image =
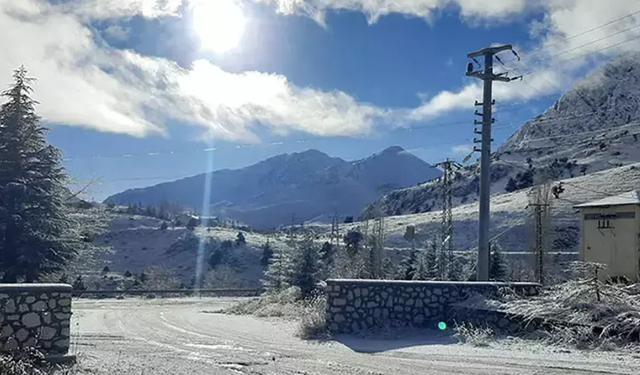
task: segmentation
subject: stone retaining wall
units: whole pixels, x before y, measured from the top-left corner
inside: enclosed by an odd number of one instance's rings
[[[348,333],[383,326],[400,326],[435,327],[437,323],[443,321],[449,324],[462,321],[463,315],[456,316],[456,310],[451,308],[453,304],[460,302],[473,295],[481,294],[489,297],[497,295],[507,288],[524,295],[534,295],[538,293],[540,285],[532,283],[468,282],[413,281],[360,280],[327,280],[327,325],[332,333]]]
[[[71,298],[72,286],[64,284],[0,284],[0,351],[8,352],[30,347],[38,348],[46,355],[64,355],[69,351],[70,339]]]

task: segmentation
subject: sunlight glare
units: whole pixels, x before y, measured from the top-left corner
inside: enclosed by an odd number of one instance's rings
[[[243,35],[246,23],[246,20],[240,8],[235,0],[202,0],[196,3],[193,12],[193,28],[200,38],[203,49],[221,53],[229,51],[237,47]]]

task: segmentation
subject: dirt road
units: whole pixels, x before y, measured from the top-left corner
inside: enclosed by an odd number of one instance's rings
[[[232,299],[205,299],[145,300],[140,299],[118,300],[87,300],[73,301],[74,317],[72,323],[72,351],[79,355],[79,372],[89,374],[190,374],[268,374],[371,375],[492,374],[640,374],[640,354],[561,352],[548,348],[476,348],[458,344],[445,332],[415,332],[401,339],[361,338],[342,336],[326,342],[304,341],[295,337],[296,324],[278,319],[262,319],[212,313],[235,301]]]

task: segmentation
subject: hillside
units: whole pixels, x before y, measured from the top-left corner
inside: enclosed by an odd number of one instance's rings
[[[296,221],[322,220],[337,212],[343,215],[358,215],[365,206],[390,191],[411,186],[440,176],[442,172],[396,145],[364,159],[351,162],[329,156],[317,150],[310,150],[300,153],[279,155],[243,169],[217,171],[210,174],[212,185],[210,196],[212,214],[242,222],[256,228],[274,228],[280,225],[291,223],[292,213],[296,216]],[[140,189],[129,190],[107,198],[106,202],[118,204],[131,204],[154,205],[166,201],[190,207],[202,207],[206,174],[201,175]]]
[[[526,123],[494,153],[491,175],[493,193],[497,194],[531,187],[534,181],[543,176],[556,180],[578,176],[634,163],[640,161],[640,52],[621,56],[580,82],[563,96],[545,113]],[[388,215],[398,215],[433,211],[440,209],[441,187],[438,181],[392,192],[364,210],[363,217],[372,217],[376,211]],[[477,166],[473,165],[458,172],[455,180],[453,193],[455,205],[477,201],[479,185]]]
[[[552,252],[578,252],[580,223],[577,210],[573,209],[574,205],[633,190],[640,186],[640,163],[609,169],[578,177],[562,180],[565,190],[558,199],[552,199]],[[529,202],[528,194],[531,188],[519,191],[491,196],[491,234],[493,241],[499,243],[505,251],[512,252],[530,251],[532,238],[532,225],[530,221],[531,214],[527,207]],[[386,244],[389,248],[408,248],[409,244],[403,237],[407,225],[415,225],[418,238],[417,243],[422,246],[441,230],[441,212],[423,213],[385,217],[387,239]],[[459,250],[468,250],[475,249],[477,245],[478,221],[478,202],[456,206],[453,210],[454,227],[455,231],[454,240],[455,248]],[[360,221],[352,224],[342,226],[340,230],[345,232],[363,225]],[[329,232],[331,227],[325,226],[320,232]]]

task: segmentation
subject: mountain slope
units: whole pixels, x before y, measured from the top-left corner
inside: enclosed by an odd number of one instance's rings
[[[619,57],[577,84],[560,98],[548,111],[525,124],[494,153],[491,172],[492,190],[494,194],[520,190],[531,186],[538,179],[543,177],[558,180],[592,173],[633,163],[640,162],[640,71],[640,53],[631,53]],[[424,212],[440,209],[441,187],[437,180],[420,186],[392,192],[364,210],[363,217],[370,217],[375,212],[396,215]],[[478,168],[474,164],[457,173],[454,183],[454,204],[462,204],[478,200]]]
[[[211,182],[210,202],[213,214],[240,221],[258,228],[271,228],[290,223],[293,213],[297,220],[316,220],[336,212],[346,215],[357,215],[365,205],[374,201],[389,191],[414,185],[420,182],[439,177],[440,171],[399,147],[391,147],[379,153],[364,159],[351,162],[329,156],[317,150],[310,150],[300,153],[279,155],[243,169],[217,171],[210,174]],[[144,205],[159,204],[164,200],[190,207],[202,207],[206,175],[202,174],[185,179],[140,189],[129,190],[107,198],[106,202],[120,204],[140,203]]]

